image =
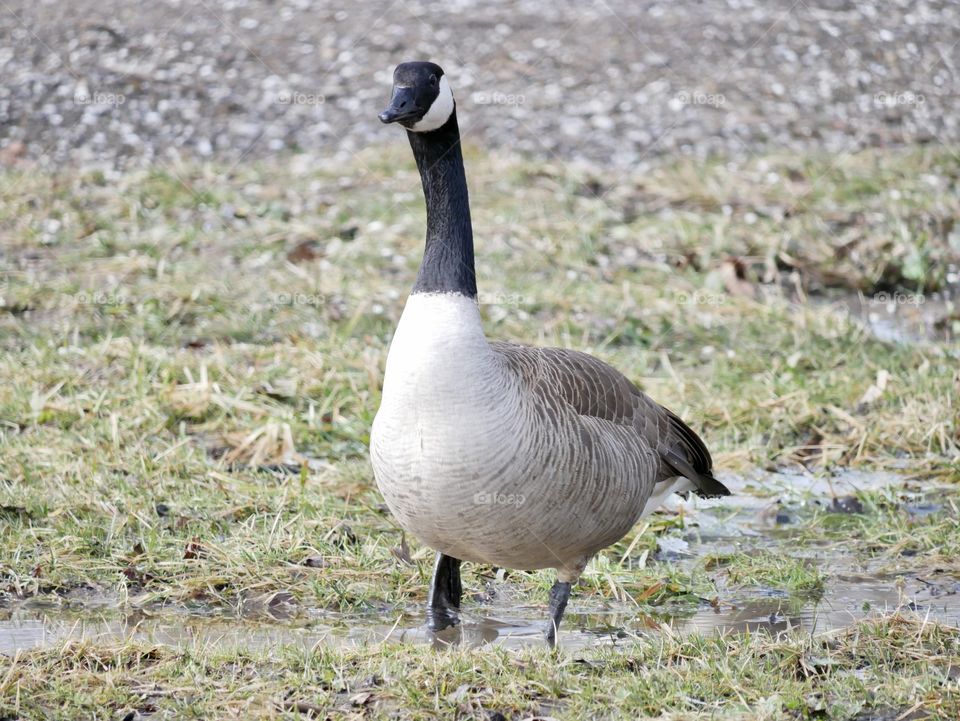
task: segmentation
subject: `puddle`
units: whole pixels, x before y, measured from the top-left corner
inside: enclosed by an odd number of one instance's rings
[[[108,612],[61,615],[26,609],[13,610],[0,623],[0,654],[13,655],[16,651],[52,647],[70,639],[110,644],[134,641],[183,649],[202,648],[264,650],[284,645],[308,650],[319,645],[357,646],[389,641],[440,646],[451,644],[482,645],[494,643],[510,648],[541,644],[544,609],[505,607],[468,608],[459,625],[435,634],[423,627],[422,610],[415,607],[384,620],[358,618],[331,623],[313,622],[300,626],[246,622],[164,614],[153,617],[139,613],[125,616]],[[651,614],[636,612],[623,605],[584,612],[575,608],[567,615],[561,637],[562,647],[572,649],[615,643],[636,636],[658,632],[663,623],[682,633],[780,632],[795,628],[815,633],[845,627],[875,611],[889,611],[905,606],[951,625],[960,625],[960,586],[932,595],[921,581],[909,579],[901,592],[894,577],[881,578],[867,574],[834,577],[822,598],[805,600],[774,592],[765,598],[726,599],[721,609],[706,607],[688,615]]]
[[[517,605],[508,582],[497,582],[497,597],[479,604],[468,600],[461,624],[434,635],[423,627],[423,608],[416,606],[394,612],[351,615],[321,613],[271,622],[253,622],[226,616],[139,610],[124,614],[113,606],[71,604],[71,610],[35,602],[0,609],[0,653],[10,655],[22,650],[54,646],[72,638],[113,644],[131,640],[177,648],[268,649],[283,645],[309,649],[319,645],[352,646],[390,641],[441,646],[447,644],[525,646],[541,643],[545,607]],[[820,596],[794,596],[771,590],[722,591],[719,608],[704,602],[698,607],[641,609],[618,602],[603,602],[587,593],[574,596],[561,632],[561,645],[569,649],[619,643],[634,636],[659,633],[664,623],[680,633],[775,633],[794,628],[816,633],[844,627],[874,612],[906,607],[952,625],[960,625],[960,580],[939,575],[927,579],[909,573],[898,579],[895,568],[869,567],[831,544],[807,546],[797,553],[830,573],[826,588]],[[831,476],[800,473],[775,473],[722,479],[737,495],[717,501],[696,501],[683,507],[689,521],[683,534],[665,537],[657,556],[680,567],[696,563],[705,555],[752,548],[781,553],[789,541],[790,528],[812,504],[838,513],[856,511],[854,493],[889,488],[906,500],[907,511],[919,516],[936,512],[940,506],[930,500],[945,495],[927,486],[923,493],[894,474],[846,472]]]
[[[953,292],[945,291],[938,294],[928,295],[899,292],[882,292],[869,297],[858,294],[848,294],[839,298],[819,299],[810,298],[812,303],[843,314],[866,328],[878,339],[885,342],[906,344],[930,341],[956,341],[960,335],[960,301]]]

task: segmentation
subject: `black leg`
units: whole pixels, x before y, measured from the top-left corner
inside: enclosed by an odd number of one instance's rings
[[[427,620],[430,630],[438,631],[457,623],[462,593],[462,589],[460,573],[460,560],[438,552],[436,558],[432,580],[428,596],[427,611]]]
[[[557,580],[550,591],[550,605],[549,603],[550,617],[545,635],[547,643],[550,647],[556,646],[556,634],[559,627],[570,596],[572,584],[568,582],[562,582]]]

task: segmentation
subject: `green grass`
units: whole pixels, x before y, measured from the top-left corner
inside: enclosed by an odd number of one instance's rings
[[[721,567],[726,571],[728,581],[735,585],[742,585],[784,589],[800,594],[815,594],[823,590],[826,578],[824,572],[807,560],[767,551],[748,554],[741,553],[723,556],[711,556],[706,559],[707,568]]]
[[[298,624],[318,613],[392,615],[423,602],[431,553],[401,535],[373,484],[365,452],[388,344],[420,257],[424,220],[415,171],[405,151],[368,153],[351,168],[311,167],[295,158],[283,166],[183,167],[106,178],[102,173],[7,171],[0,177],[0,229],[8,262],[0,281],[0,613],[28,602],[82,609],[90,598],[119,612],[232,614],[281,596]],[[468,156],[483,312],[489,336],[585,349],[613,363],[704,434],[722,471],[740,472],[762,466],[895,468],[923,481],[960,479],[956,343],[887,344],[828,306],[796,300],[835,292],[927,294],[944,286],[960,251],[952,221],[960,208],[957,156],[932,148],[819,159],[768,157],[740,164],[686,162],[634,179],[473,152]],[[855,718],[863,709],[955,713],[956,629],[892,615],[832,637],[681,638],[654,632],[619,649],[550,654],[492,648],[435,652],[391,642],[370,648],[256,652],[79,643],[0,660],[0,717],[112,717],[127,707],[167,717],[272,717],[299,701],[340,715],[421,717],[544,714],[567,718],[601,717],[615,703],[634,715],[679,714],[681,718],[804,717]],[[570,608],[602,602],[636,613],[688,614],[707,603],[773,589],[799,599],[814,597],[830,584],[830,558],[816,555],[824,547],[900,573],[932,568],[953,574],[960,537],[953,494],[945,492],[942,512],[914,518],[895,497],[863,493],[863,514],[808,512],[768,543],[746,541],[716,562],[654,563],[657,537],[684,533],[684,519],[659,515],[593,560]],[[543,605],[552,574],[538,571],[496,581],[525,605]],[[491,569],[468,566],[464,580],[471,598],[493,580]],[[861,402],[882,371],[890,378],[876,399]],[[955,338],[958,320],[946,318],[942,333]]]

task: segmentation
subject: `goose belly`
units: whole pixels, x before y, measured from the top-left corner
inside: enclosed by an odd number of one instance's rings
[[[422,416],[391,420],[378,414],[370,449],[377,482],[388,506],[403,528],[426,545],[460,559],[519,569],[553,568],[580,568],[590,556],[624,536],[640,516],[654,481],[643,476],[651,473],[636,450],[600,433],[587,444],[572,442],[555,432],[532,433],[530,421],[503,413],[483,414],[465,412],[455,416],[455,423],[434,423]]]

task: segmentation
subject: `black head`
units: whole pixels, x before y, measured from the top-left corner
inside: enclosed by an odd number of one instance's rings
[[[412,131],[423,132],[434,130],[444,125],[453,113],[455,105],[451,89],[441,67],[431,62],[418,61],[399,64],[394,72],[392,97],[388,108],[379,115],[380,120],[385,123],[397,122]]]

